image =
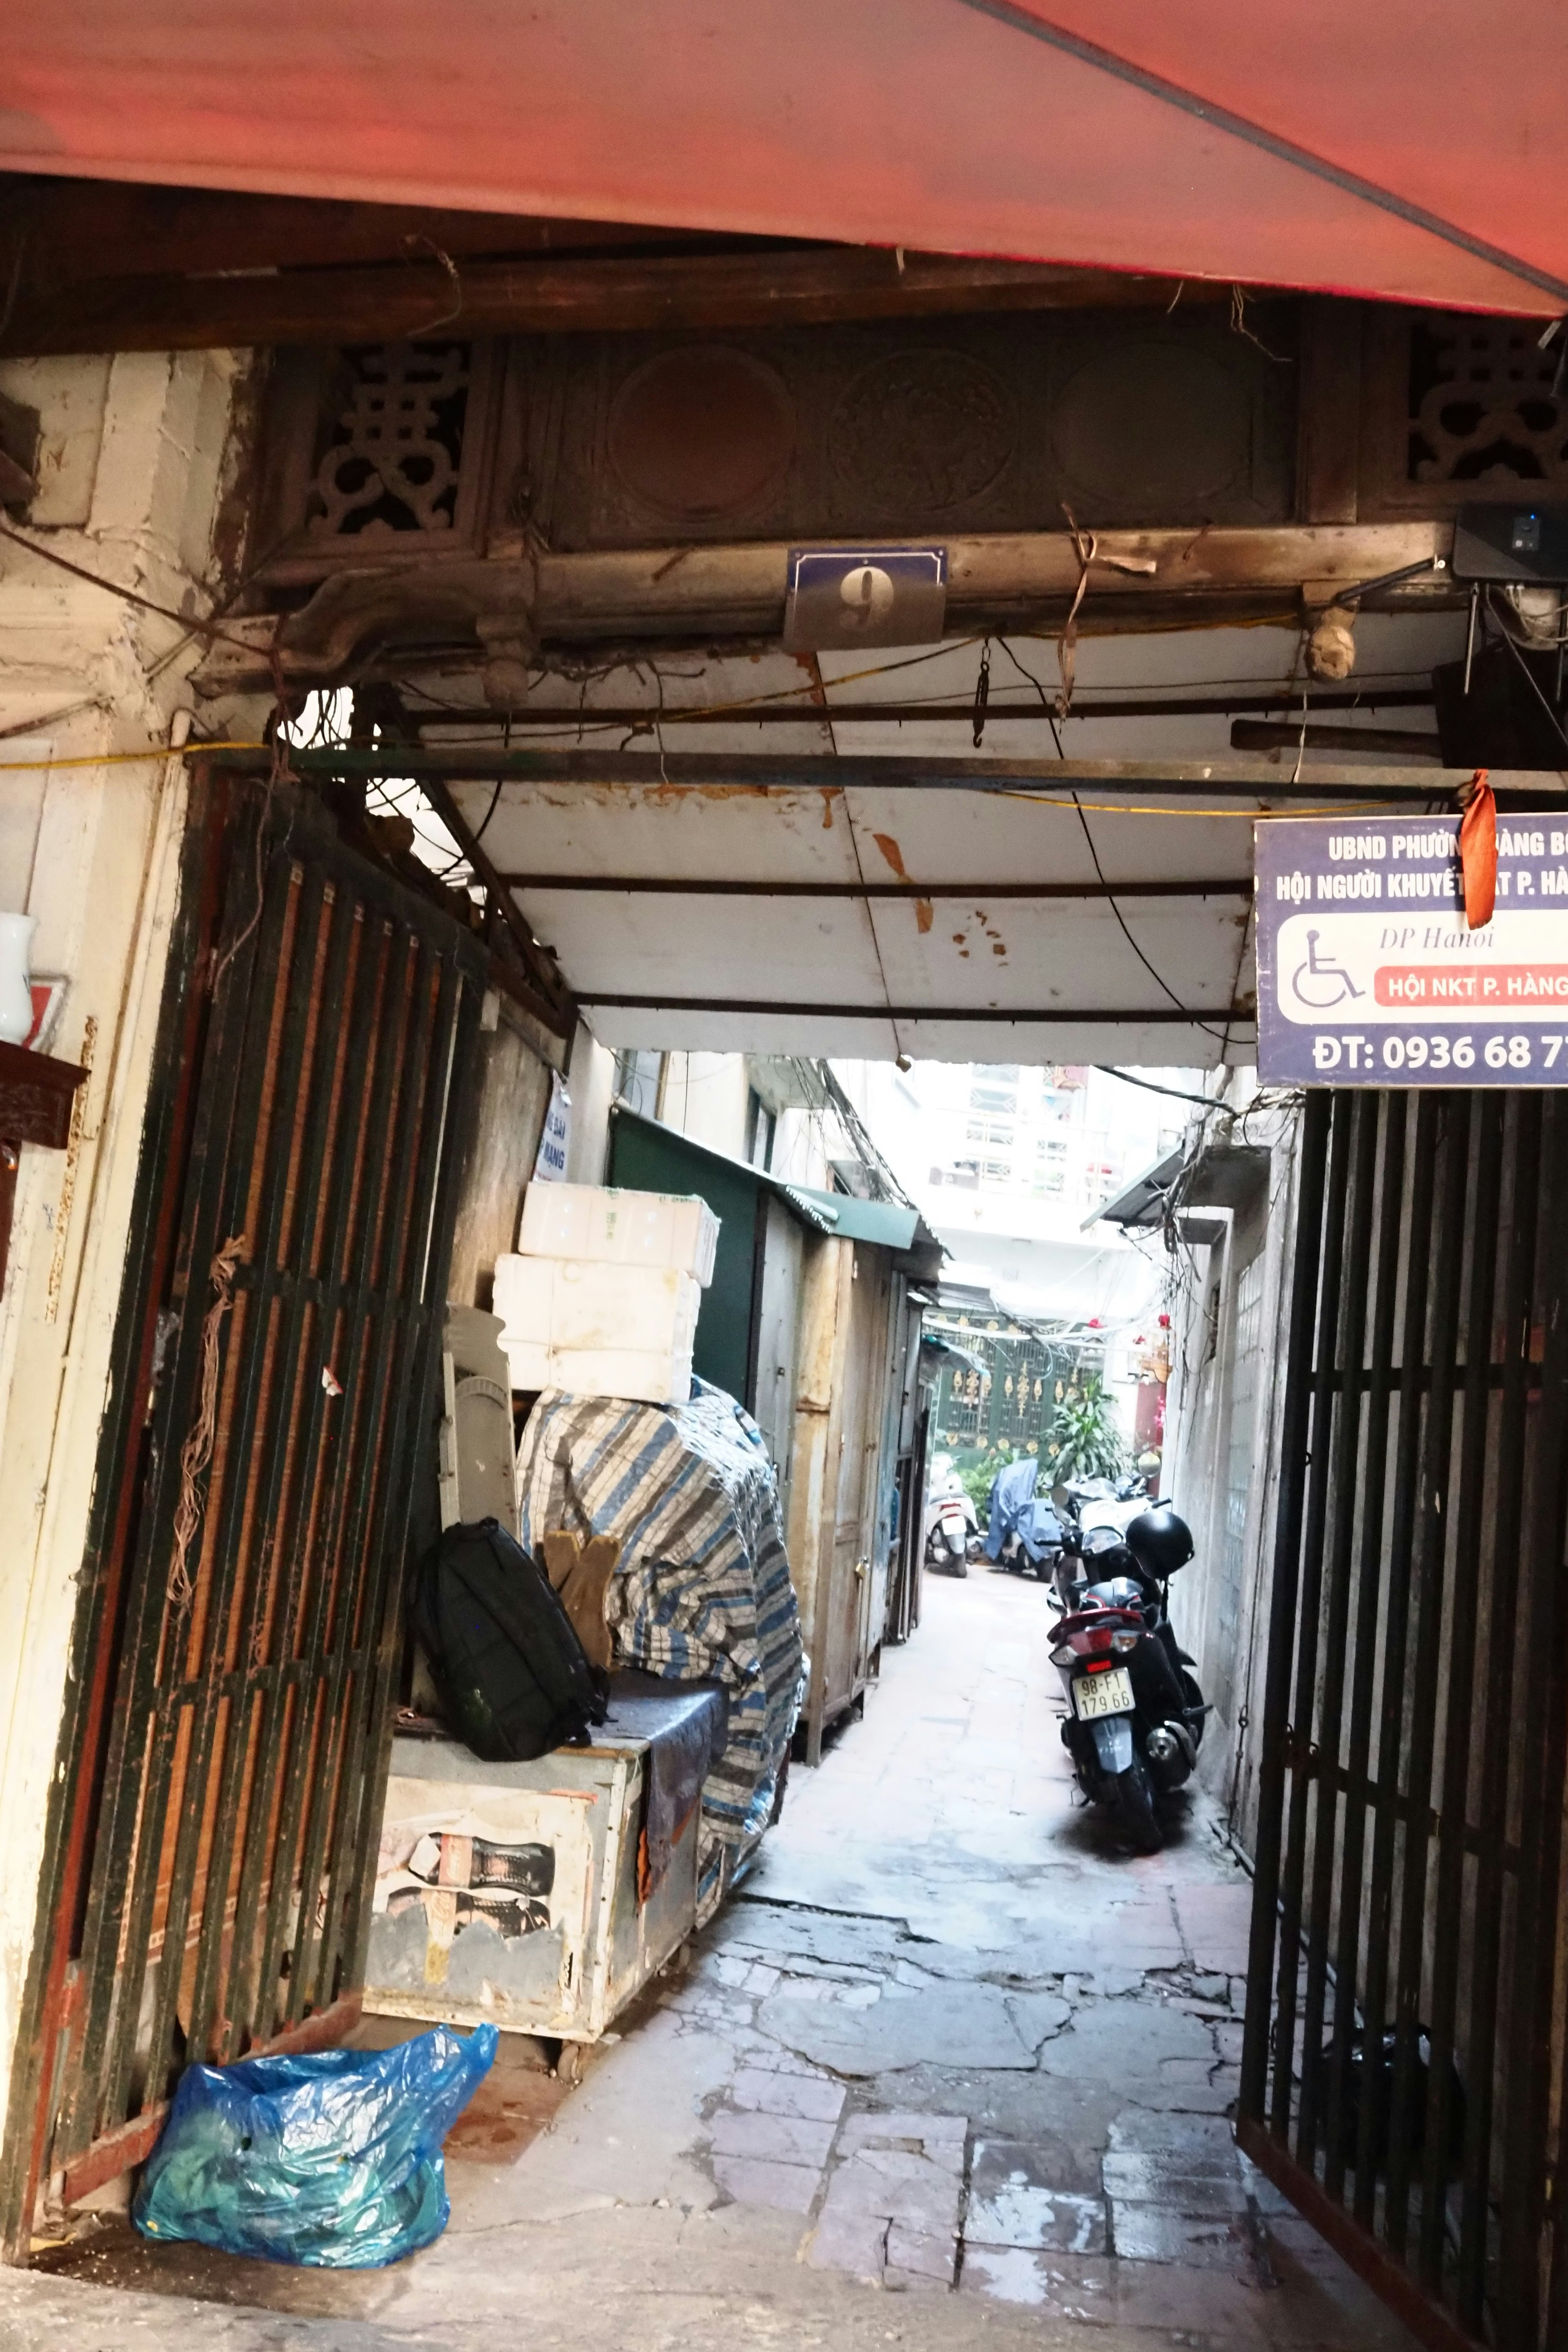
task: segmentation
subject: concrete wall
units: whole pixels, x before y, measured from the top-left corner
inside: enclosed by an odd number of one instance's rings
[[[0,907],[36,914],[33,970],[67,984],[47,1051],[89,1066],[68,1151],[23,1150],[8,1279],[0,1307],[0,2099],[5,2095],[33,1936],[45,1823],[101,1419],[114,1373],[111,1345],[177,876],[185,799],[184,766],[165,756],[123,758],[168,742],[202,644],[187,629],[79,581],[7,539],[0,540],[0,761],[33,764],[0,768]],[[206,610],[205,583],[223,575],[217,535],[242,448],[235,431],[246,372],[234,354],[214,353],[0,364],[0,390],[39,407],[44,427],[38,543],[162,604]]]
[[[700,1052],[671,1053],[663,1090],[662,1119],[693,1139],[737,1158],[744,1158],[749,1084],[744,1055]]]
[[[1249,1111],[1247,1139],[1271,1148],[1267,1191],[1240,1212],[1218,1215],[1226,1229],[1220,1242],[1188,1255],[1191,1273],[1174,1323],[1166,1490],[1193,1529],[1196,1557],[1173,1586],[1172,1616],[1179,1640],[1194,1654],[1205,1696],[1213,1705],[1200,1759],[1200,1778],[1226,1806],[1239,1842],[1249,1851],[1256,1824],[1257,1776],[1278,1486],[1279,1445],[1295,1218],[1298,1113],[1287,1109]]]

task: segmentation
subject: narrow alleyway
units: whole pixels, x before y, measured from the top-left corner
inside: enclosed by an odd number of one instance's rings
[[[1188,1802],[1162,1856],[1128,1858],[1105,1823],[1076,1804],[1058,1733],[1046,1591],[981,1570],[963,1584],[928,1582],[925,1623],[815,1775],[798,1771],[761,1864],[652,2009],[595,2060],[574,2093],[540,2067],[536,2046],[512,2044],[449,2148],[453,2224],[431,2252],[391,2273],[331,2277],[141,2246],[119,2221],[67,2256],[70,2274],[0,2281],[0,2342],[94,2352],[200,2343],[258,2352],[373,2352],[394,2346],[663,2347],[1078,2344],[1202,2346],[1213,2352],[1404,2352],[1410,2339],[1234,2151],[1226,2116],[1236,2093],[1248,1888],[1202,1798]]]

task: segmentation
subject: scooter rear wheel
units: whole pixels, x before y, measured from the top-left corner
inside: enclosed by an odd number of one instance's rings
[[[1153,1802],[1152,1784],[1143,1758],[1135,1755],[1132,1764],[1116,1777],[1118,1816],[1127,1838],[1138,1853],[1151,1854],[1162,1851],[1163,1840]]]

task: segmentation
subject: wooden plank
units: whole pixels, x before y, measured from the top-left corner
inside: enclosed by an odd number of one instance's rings
[[[417,249],[383,266],[203,276],[109,277],[19,294],[3,343],[6,355],[384,341],[434,335],[731,329],[991,310],[1148,306],[1170,301],[1174,282],[1166,278],[860,247],[822,247],[563,260],[460,258],[421,232]]]
[[[607,221],[581,221],[432,207],[322,200],[92,180],[40,180],[6,189],[6,221],[26,231],[23,290],[107,278],[142,278],[244,269],[329,268],[365,262],[402,262],[411,249],[429,253],[432,245],[453,256],[626,250],[644,247],[712,247],[723,241],[690,230]]]

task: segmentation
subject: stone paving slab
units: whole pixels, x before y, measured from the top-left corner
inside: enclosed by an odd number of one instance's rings
[[[1186,1958],[1196,1969],[1245,1978],[1247,1967],[1251,1899],[1250,1882],[1233,1885],[1181,1885],[1174,1891],[1174,1903]]]
[[[754,2108],[773,2115],[805,2117],[832,2125],[840,2116],[847,2095],[846,2086],[826,2077],[801,2073],[771,2071],[748,2063],[737,2074],[728,2089],[731,2105],[739,2109]]]
[[[1050,2250],[1065,2252],[1102,2253],[1109,2248],[1107,2215],[1104,2196],[1075,2194],[1057,2187],[1055,2151],[1005,2140],[978,2140],[974,2148],[963,2237],[966,2252],[976,2247]]]
[[[755,2158],[809,2167],[818,2172],[826,2163],[835,2137],[835,2123],[758,2109],[721,2108],[710,2119],[711,2146],[718,2155]]]
[[[1247,2195],[1233,2149],[1221,2158],[1196,2160],[1180,2154],[1108,2154],[1101,2164],[1105,2193],[1118,2207],[1138,2205],[1163,2208],[1172,2215],[1226,2219],[1247,2212]],[[1118,2251],[1130,2252],[1118,2233]]]
[[[1250,2231],[1224,2218],[1196,2216],[1148,2204],[1128,2203],[1110,2200],[1110,2232],[1115,2253],[1121,2260],[1216,2270],[1245,2279],[1253,2279],[1256,2269],[1256,2247]]]
[[[738,2204],[807,2215],[816,2200],[821,2177],[818,2166],[760,2158],[719,2150],[712,2160],[715,2183]]]
[[[865,2079],[925,2063],[995,2068],[1032,2069],[1041,2040],[1066,2023],[1070,2013],[1067,2001],[1047,1995],[1009,1998],[996,1986],[973,1982],[933,1986],[850,2011],[844,2004],[803,2000],[786,1980],[780,1991],[759,2004],[759,2027],[816,2063],[847,2077]]]
[[[921,2155],[948,2172],[959,2174],[963,2172],[968,2126],[963,2117],[907,2111],[862,2110],[847,2117],[839,2140],[839,2153],[847,2157],[862,2151],[898,2148]]]

